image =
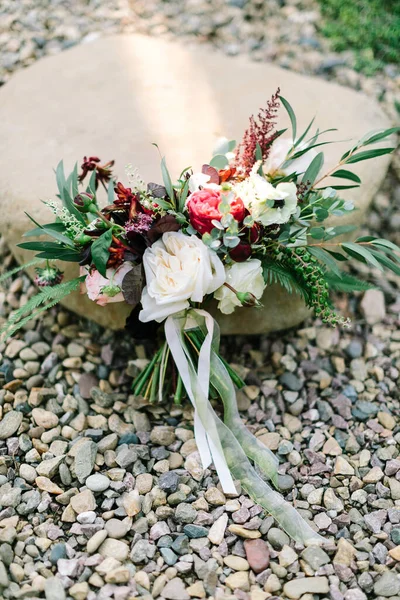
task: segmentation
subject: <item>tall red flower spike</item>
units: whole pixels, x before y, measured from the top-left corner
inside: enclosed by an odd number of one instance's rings
[[[268,156],[271,145],[276,136],[275,126],[276,124],[277,111],[279,107],[279,97],[280,89],[278,88],[276,92],[267,103],[267,107],[260,109],[256,119],[253,114],[250,118],[250,124],[244,134],[242,141],[237,148],[234,161],[234,165],[242,174],[248,176],[256,160],[256,152],[257,144],[260,146],[263,160],[264,162]]]

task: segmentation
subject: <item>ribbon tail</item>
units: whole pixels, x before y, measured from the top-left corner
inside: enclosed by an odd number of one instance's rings
[[[188,395],[193,405],[203,428],[207,435],[208,453],[205,448],[203,432],[200,428],[200,438],[201,450],[198,446],[204,469],[209,465],[209,455],[211,456],[218,474],[224,492],[228,494],[236,494],[236,489],[228,466],[225,459],[224,453],[213,416],[213,410],[208,400],[209,381],[200,381],[183,340],[183,329],[187,318],[174,317],[168,317],[165,323],[165,331],[166,339]],[[203,365],[202,373],[208,372],[211,368]],[[206,360],[204,352],[201,359]],[[207,395],[203,390],[207,387]]]

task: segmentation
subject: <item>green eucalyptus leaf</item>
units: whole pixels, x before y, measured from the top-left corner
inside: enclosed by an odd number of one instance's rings
[[[333,177],[351,180],[357,183],[361,183],[361,180],[359,176],[352,172],[348,170],[344,169],[340,169],[331,174],[332,178]]]
[[[324,161],[324,156],[322,152],[319,152],[314,158],[306,170],[302,178],[302,182],[305,183],[310,182],[311,186],[314,183],[323,165]]]
[[[318,247],[314,247],[308,246],[307,250],[329,269],[339,277],[341,277],[341,273],[335,260],[331,255],[322,248]]]
[[[348,254],[352,257],[363,262],[368,263],[382,271],[382,267],[373,255],[371,251],[363,246],[359,244],[351,242],[346,242],[341,245],[342,249]]]
[[[351,164],[370,159],[389,154],[395,150],[392,146],[387,148],[379,148],[372,150],[368,150],[360,152],[356,154],[351,155],[350,157],[346,158],[346,164]]]
[[[220,169],[224,169],[230,165],[226,156],[221,154],[218,154],[214,156],[213,157],[210,162],[210,165],[218,170]]]

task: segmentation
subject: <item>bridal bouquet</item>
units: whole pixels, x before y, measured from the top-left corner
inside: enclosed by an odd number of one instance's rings
[[[341,190],[360,186],[360,178],[350,170],[353,164],[392,152],[394,147],[373,146],[400,130],[395,128],[368,134],[347,150],[327,173],[324,169],[323,137],[332,130],[312,132],[313,122],[298,136],[296,118],[292,107],[278,92],[250,123],[241,143],[221,139],[211,160],[198,171],[184,169],[176,182],[171,179],[164,157],[161,161],[162,183],[145,183],[135,171],[128,168],[129,188],[115,180],[112,171],[113,161],[101,165],[99,157],[85,157],[80,175],[76,166],[67,178],[61,161],[56,170],[58,199],[45,202],[54,216],[53,221],[43,225],[31,218],[36,227],[25,234],[27,238],[47,236],[51,241],[25,241],[19,246],[37,253],[35,259],[19,268],[35,265],[38,293],[10,317],[0,333],[6,338],[78,288],[99,306],[124,301],[133,307],[128,323],[135,339],[152,338],[157,344],[156,353],[132,383],[133,392],[155,403],[170,398],[179,404],[185,393],[193,404],[195,437],[204,469],[213,461],[225,493],[235,493],[234,479],[255,501],[266,509],[292,537],[304,544],[321,539],[289,503],[269,486],[266,479],[277,485],[277,458],[247,430],[237,411],[235,390],[245,384],[219,354],[219,328],[206,309],[209,301],[216,302],[219,310],[226,314],[259,306],[266,286],[278,282],[290,292],[299,293],[324,323],[347,325],[330,304],[329,290],[365,290],[369,287],[338,267],[350,258],[400,275],[400,249],[385,239],[363,237],[351,242],[334,239],[355,229],[349,225],[330,226],[323,223],[331,216],[343,216],[355,209],[351,201],[340,199]],[[66,282],[56,260],[79,263],[79,276]],[[281,103],[291,120],[291,132],[276,129],[276,115]],[[223,421],[215,413],[209,399],[221,399],[223,406]],[[103,187],[106,197],[101,208],[100,195]]]

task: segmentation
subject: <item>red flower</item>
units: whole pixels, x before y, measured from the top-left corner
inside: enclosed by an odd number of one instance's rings
[[[85,156],[82,163],[81,167],[82,171],[78,178],[81,183],[85,178],[88,173],[95,170],[96,172],[96,183],[95,185],[97,189],[99,183],[102,183],[104,187],[107,182],[111,179],[112,173],[112,168],[114,164],[113,160],[108,162],[102,166],[98,164],[100,162],[100,158],[93,156],[87,157]]]
[[[221,192],[216,190],[208,189],[203,189],[190,195],[188,203],[188,208],[191,226],[201,234],[210,233],[214,226],[212,222],[214,220],[220,221],[223,216],[219,210],[219,205],[223,199]],[[241,199],[236,196],[230,205],[231,207],[230,213],[236,221],[241,222],[245,216],[245,208]]]

